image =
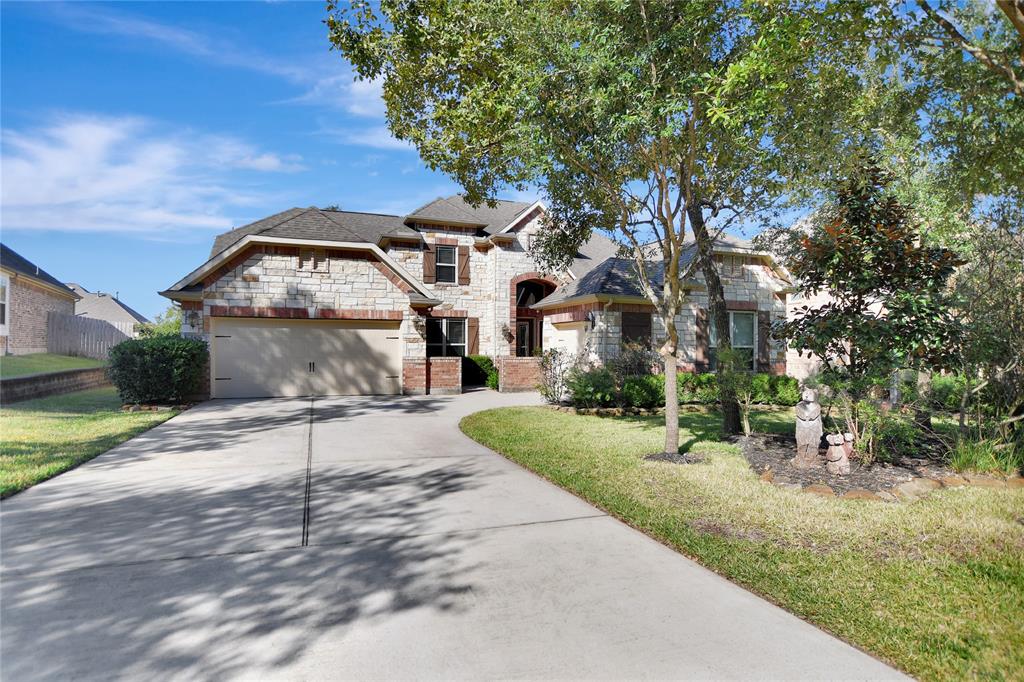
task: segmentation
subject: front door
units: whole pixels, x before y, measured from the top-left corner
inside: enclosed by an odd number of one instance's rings
[[[533,325],[531,320],[517,321],[516,342],[516,355],[519,357],[527,357],[531,356],[533,347],[532,338]]]

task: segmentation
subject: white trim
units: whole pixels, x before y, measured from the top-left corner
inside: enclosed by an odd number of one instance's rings
[[[516,216],[509,224],[496,234],[500,234],[508,232],[516,225],[527,215],[535,209],[540,207],[546,214],[547,210],[542,202],[538,200],[518,214]]]
[[[427,298],[432,298],[432,294],[405,269],[375,244],[367,242],[346,242],[322,240],[314,240],[248,235],[230,247],[221,252],[174,284],[165,292],[161,292],[162,295],[167,295],[183,289],[211,272],[245,248],[253,244],[261,244],[315,247],[368,251],[376,256],[418,293]]]
[[[2,323],[0,323],[0,336],[9,336],[10,319],[11,311],[10,301],[11,279],[6,273],[0,273],[0,284],[3,288],[3,299],[0,303],[4,305],[4,317]]]

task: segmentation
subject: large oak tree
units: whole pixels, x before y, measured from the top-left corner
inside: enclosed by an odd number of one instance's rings
[[[426,164],[457,179],[471,202],[484,202],[506,187],[540,186],[548,202],[550,227],[535,252],[540,263],[552,269],[569,261],[595,229],[609,233],[634,260],[637,279],[668,333],[660,351],[666,371],[666,452],[678,450],[678,411],[675,378],[679,346],[675,320],[686,304],[685,280],[699,272],[707,284],[709,315],[722,350],[729,347],[730,332],[722,285],[712,255],[715,237],[727,228],[764,216],[798,183],[813,183],[843,156],[839,150],[850,141],[845,123],[854,112],[863,86],[854,65],[866,54],[857,40],[864,2],[829,3],[798,0],[769,3],[741,0],[690,2],[544,0],[527,3],[511,0],[384,0],[376,10],[368,3],[335,4],[329,7],[330,38],[364,79],[381,79],[390,130],[397,138],[413,142]],[[735,398],[723,394],[727,431],[738,432],[740,422]]]

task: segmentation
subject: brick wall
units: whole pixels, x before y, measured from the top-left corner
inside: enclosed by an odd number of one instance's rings
[[[48,290],[16,275],[10,277],[9,307],[8,316],[8,334],[5,351],[14,354],[43,353],[47,352],[47,316],[50,311],[70,315],[74,315],[74,301],[54,294]]]
[[[411,358],[407,357],[403,361],[403,393],[410,395],[437,394],[447,394],[462,393],[462,357]]]
[[[449,394],[462,393],[462,357],[435,357],[427,359],[427,392],[431,394]]]
[[[63,371],[9,378],[0,380],[0,400],[3,404],[110,385],[105,367]]]
[[[540,382],[540,359],[536,357],[525,357],[501,356],[496,358],[499,374],[499,391],[504,392],[511,392],[534,391]]]

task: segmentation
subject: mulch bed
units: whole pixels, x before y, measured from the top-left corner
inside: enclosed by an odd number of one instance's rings
[[[656,461],[667,462],[677,464],[697,464],[705,461],[702,456],[692,453],[656,453],[643,457],[647,461]]]
[[[940,479],[953,474],[952,470],[926,457],[916,458],[905,457],[894,463],[877,462],[866,467],[851,457],[851,473],[842,476],[830,474],[825,467],[825,449],[819,450],[819,466],[806,469],[797,468],[789,464],[796,452],[796,438],[779,435],[755,435],[748,438],[739,439],[738,443],[751,468],[760,475],[770,470],[773,483],[782,487],[821,484],[827,485],[838,495],[856,489],[880,492],[916,478]]]

